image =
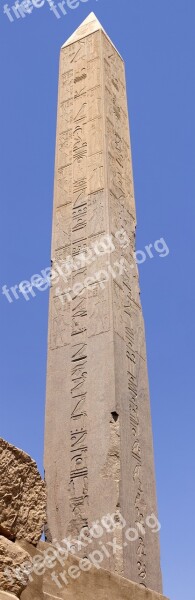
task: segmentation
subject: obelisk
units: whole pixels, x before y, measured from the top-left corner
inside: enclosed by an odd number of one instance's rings
[[[105,558],[103,566],[153,590],[162,592],[158,533],[154,533],[146,524],[147,517],[157,513],[154,464],[144,327],[140,298],[138,271],[135,259],[135,240],[136,220],[124,62],[93,13],[84,22],[61,48],[60,62],[53,219],[52,260],[53,269],[50,296],[45,440],[45,473],[48,497],[48,529],[51,539],[61,540],[66,536],[77,537],[81,529],[108,514],[120,512],[130,528],[139,525],[139,537],[128,545],[121,531],[117,552],[110,558]]]

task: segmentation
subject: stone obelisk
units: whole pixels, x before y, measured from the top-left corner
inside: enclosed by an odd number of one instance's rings
[[[120,512],[130,528],[139,525],[139,537],[127,545],[122,530],[118,539],[118,550],[110,559],[105,557],[104,566],[146,587],[161,592],[161,577],[158,533],[154,533],[146,524],[146,520],[152,513],[157,514],[153,450],[144,327],[140,298],[138,272],[134,257],[136,220],[124,65],[123,60],[93,13],[87,19],[61,48],[60,63],[53,220],[52,259],[53,268],[50,295],[46,414],[45,443],[45,473],[48,497],[48,530],[52,539],[62,540],[67,535],[77,538],[81,529],[108,514]]]

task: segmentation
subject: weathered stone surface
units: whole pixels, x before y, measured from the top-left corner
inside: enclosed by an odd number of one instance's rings
[[[35,461],[27,454],[0,438],[0,533],[11,540],[23,538],[32,543],[36,544],[40,539],[46,518],[45,514],[46,498],[45,485],[38,471]]]
[[[21,592],[24,590],[28,583],[29,578],[27,573],[22,569],[21,573],[21,568],[31,562],[31,558],[27,551],[20,547],[20,545],[0,536],[0,590],[12,593],[20,597]]]
[[[105,556],[102,567],[161,593],[162,587],[160,563],[159,534],[146,524],[150,514],[157,515],[154,463],[144,327],[139,290],[139,280],[135,254],[136,216],[129,131],[124,62],[92,13],[61,49],[59,79],[58,122],[57,127],[52,248],[52,286],[50,292],[45,448],[45,474],[48,494],[47,503],[49,539],[62,539],[66,536],[77,537],[83,527],[88,528],[92,522],[120,510],[128,526],[135,528],[139,524],[139,534],[133,544],[127,544],[123,530],[118,540],[119,550],[112,556]],[[101,541],[106,542],[106,532]]]
[[[16,596],[10,593],[5,592],[1,590],[0,591],[0,600],[18,600]]]
[[[23,592],[21,596],[21,600],[55,600],[59,597],[59,600],[167,600],[164,596],[148,589],[145,589],[138,585],[128,580],[101,568],[97,569],[92,565],[90,571],[82,571],[79,566],[81,561],[76,557],[70,556],[64,565],[58,561],[54,562],[52,570],[47,568],[44,575],[38,576],[33,575],[33,580]],[[42,554],[43,551],[48,551],[52,546],[40,541],[37,550],[25,542],[23,542],[24,546],[33,558],[38,553]],[[67,586],[62,579],[62,575],[67,581]],[[56,580],[52,579],[52,574],[55,574]]]
[[[33,568],[31,574],[29,583],[26,589],[22,592],[21,599],[24,600],[44,600],[43,585],[43,576],[41,572],[37,574],[37,570]],[[30,554],[32,560],[35,561],[37,556],[42,556],[42,551],[46,548],[50,546],[50,545],[40,541],[36,547],[29,543],[24,540],[21,540],[20,543],[23,549]]]

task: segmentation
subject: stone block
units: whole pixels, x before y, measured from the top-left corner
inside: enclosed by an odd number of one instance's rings
[[[70,555],[65,562],[57,560],[53,562],[52,568],[46,568],[44,574],[39,576],[33,574],[33,580],[23,592],[21,596],[21,600],[116,600],[167,600],[164,596],[149,589],[145,589],[137,584],[109,571],[91,566],[89,571],[85,571],[81,569],[81,559],[77,557]],[[38,545],[37,549],[31,546],[24,541],[21,545],[30,553],[33,559],[38,554],[42,555],[50,550],[51,552],[52,545],[41,542]],[[50,551],[50,558],[52,554]]]
[[[27,572],[22,571],[22,575],[20,570],[22,566],[29,564],[31,560],[29,553],[25,550],[20,547],[18,543],[15,543],[1,536],[0,537],[0,600],[1,596],[4,592],[12,593],[19,597],[21,593],[24,590],[28,583],[29,578]],[[2,600],[4,597],[2,595]]]
[[[0,438],[0,534],[12,540],[24,538],[35,545],[39,540],[46,520],[46,496],[45,485],[38,471],[35,461],[27,454]]]

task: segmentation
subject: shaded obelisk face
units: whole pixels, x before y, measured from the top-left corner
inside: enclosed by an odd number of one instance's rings
[[[155,524],[157,516],[153,454],[144,329],[139,293],[138,273],[134,258],[135,229],[136,223],[124,67],[122,59],[92,13],[61,49],[60,63],[52,251],[53,268],[50,298],[45,445],[45,467],[48,496],[48,526],[52,537],[61,540],[66,536],[77,538],[84,527],[87,538],[91,523],[110,514],[115,514],[116,527],[109,532],[104,526],[101,540],[96,539],[83,550],[84,556],[88,556],[91,550],[116,539],[117,547],[106,554],[101,565],[145,586],[161,592],[161,579],[158,535]],[[119,512],[126,521],[126,527],[119,527]]]

